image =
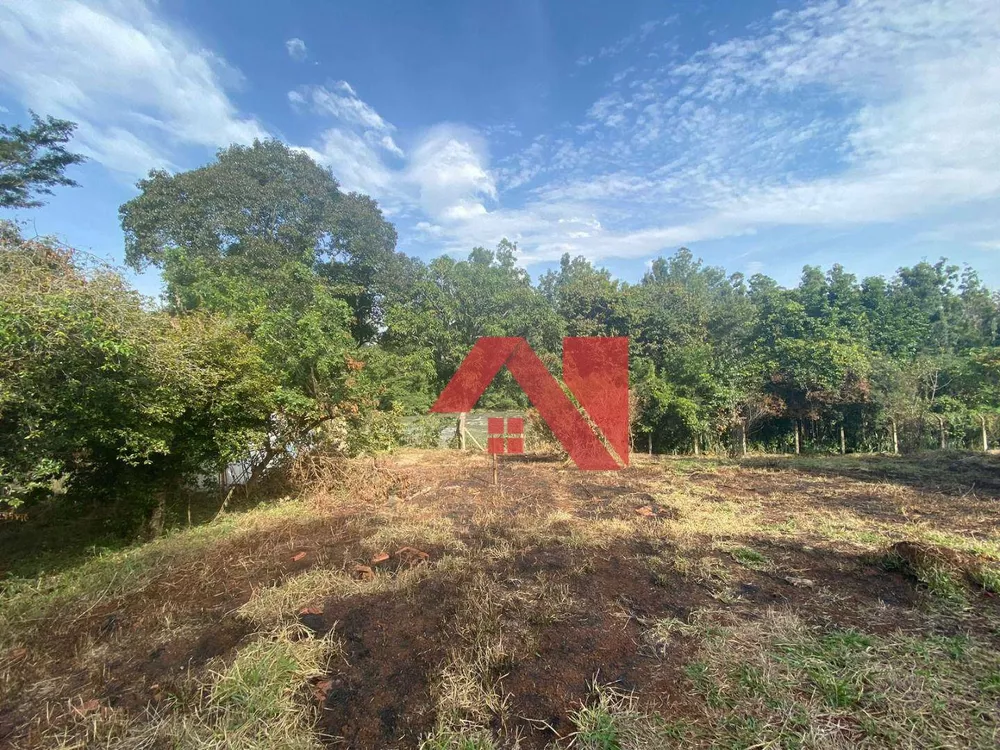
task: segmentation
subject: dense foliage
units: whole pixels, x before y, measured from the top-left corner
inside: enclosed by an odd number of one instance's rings
[[[894,450],[938,446],[981,447],[995,431],[1000,405],[1000,296],[984,287],[973,269],[962,270],[943,261],[900,269],[894,277],[858,280],[837,264],[827,272],[807,266],[797,287],[785,290],[763,274],[749,279],[705,265],[684,248],[668,258],[658,258],[638,284],[623,284],[582,258],[564,256],[558,270],[546,273],[535,286],[513,262],[513,248],[505,241],[495,253],[477,248],[464,263],[441,257],[418,271],[418,281],[388,313],[382,344],[391,351],[427,351],[438,375],[432,394],[442,388],[478,335],[524,335],[556,371],[561,335],[630,336],[634,409],[633,434],[643,448],[683,453],[705,447],[743,452],[748,442],[773,450]],[[499,405],[524,404],[517,387],[509,383],[484,397]]]
[[[516,246],[505,240],[494,250],[475,248],[464,261],[443,256],[426,263],[395,252],[396,231],[368,196],[342,192],[329,171],[277,141],[226,148],[206,167],[174,175],[154,170],[120,211],[130,266],[160,268],[167,288],[161,307],[139,297],[116,272],[51,243],[24,240],[8,226],[0,242],[0,491],[10,504],[69,485],[104,492],[135,482],[159,490],[242,461],[254,478],[275,462],[321,440],[351,454],[389,449],[403,437],[399,416],[424,414],[479,336],[524,336],[557,374],[563,336],[629,336],[631,341],[632,425],[636,449],[664,452],[774,450],[906,450],[924,447],[984,447],[996,433],[1000,405],[1000,299],[968,268],[922,262],[886,277],[858,279],[836,264],[828,271],[806,266],[796,288],[784,288],[762,274],[747,278],[705,265],[685,249],[654,261],[639,283],[625,284],[581,258],[568,257],[536,282],[516,263]],[[526,406],[525,396],[504,372],[480,401],[487,408]],[[418,441],[433,442],[441,424],[415,427]]]
[[[262,366],[260,354],[230,321],[200,313],[178,317],[146,309],[141,299],[113,270],[89,263],[74,252],[41,242],[7,242],[0,245],[0,495],[11,501],[72,481],[102,495],[118,491],[130,483],[156,485],[246,457],[250,445],[259,445],[266,437],[263,427],[271,408],[268,397],[279,385]]]

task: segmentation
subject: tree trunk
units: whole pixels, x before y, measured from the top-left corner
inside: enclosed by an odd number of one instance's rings
[[[897,424],[895,418],[890,419],[891,430],[891,434],[893,449],[893,453],[898,456],[899,453],[899,444],[898,439]]]
[[[262,478],[271,462],[278,453],[278,450],[272,447],[268,447],[265,451],[264,456],[261,461],[254,465],[248,478],[244,485],[245,488],[248,489],[256,484],[259,479]]]
[[[740,448],[740,455],[744,457],[747,455],[747,431],[745,422],[740,422],[739,426]]]
[[[650,456],[653,455],[653,440],[652,433],[648,433],[648,453]]]
[[[939,424],[939,445],[942,450],[946,449],[947,445],[945,425],[945,421],[941,416],[937,417]]]
[[[466,412],[460,412],[458,419],[458,424],[457,428],[458,432],[460,447],[462,451],[466,450]]]
[[[981,423],[981,432],[983,451],[985,452],[989,450],[988,436],[985,415],[978,415]]]
[[[698,435],[694,435],[693,439],[693,443],[694,455],[696,456],[700,455],[700,450],[699,439]]]
[[[846,453],[846,440],[844,424],[842,421],[839,426],[840,446],[840,451],[842,455]]]
[[[801,446],[800,423],[798,419],[793,420],[794,426],[794,451],[796,455],[800,455]]]
[[[146,533],[147,539],[152,540],[158,538],[163,532],[164,527],[167,496],[167,490],[164,488],[156,491],[154,496],[155,500],[155,504],[147,521]]]

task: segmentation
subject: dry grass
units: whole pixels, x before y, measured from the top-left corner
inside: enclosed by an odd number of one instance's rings
[[[157,733],[176,747],[195,747],[213,750],[227,748],[246,748],[256,750],[312,750],[323,746],[314,730],[315,702],[310,700],[305,687],[306,680],[323,677],[331,660],[340,650],[333,637],[315,638],[301,626],[290,626],[273,632],[250,643],[224,671],[211,675],[205,700],[189,713],[176,713],[160,727]]]
[[[261,589],[245,604],[239,608],[238,614],[258,627],[267,628],[295,622],[301,609],[309,607],[318,608],[328,599],[373,594],[390,591],[399,591],[431,573],[428,568],[410,568],[393,576],[377,570],[372,580],[360,580],[343,570],[318,569],[295,576],[277,585]]]
[[[611,687],[594,685],[592,699],[573,712],[570,716],[576,728],[567,745],[584,750],[650,750],[670,747],[685,736],[683,728],[666,722],[662,717],[641,711],[635,695]]]
[[[1000,734],[994,717],[987,717],[985,698],[995,692],[1000,673],[1000,654],[983,642],[964,636],[915,636],[899,634],[877,636],[856,631],[811,627],[795,614],[771,610],[758,621],[704,629],[702,650],[686,669],[698,693],[705,699],[705,717],[694,725],[704,744],[825,748],[848,747],[995,747]]]
[[[7,581],[0,595],[0,696],[34,713],[31,731],[16,736],[23,747],[119,747],[310,748],[320,746],[309,682],[349,666],[343,661],[336,625],[329,638],[314,637],[299,624],[299,611],[333,601],[369,602],[409,596],[429,581],[458,599],[445,628],[449,644],[427,680],[434,720],[421,737],[407,737],[402,745],[426,750],[515,748],[549,717],[517,715],[503,676],[536,656],[542,636],[617,607],[621,627],[633,627],[636,655],[676,670],[690,703],[652,709],[649,695],[598,683],[586,699],[561,706],[574,728],[553,746],[619,750],[670,747],[997,747],[1000,620],[987,595],[1000,589],[1000,501],[913,461],[842,459],[636,459],[621,473],[582,473],[561,462],[512,462],[503,466],[500,492],[488,486],[488,465],[479,455],[409,450],[379,463],[318,463],[306,468],[314,491],[119,552],[105,553],[62,573]],[[240,639],[236,650],[201,663],[150,711],[110,707],[100,692],[120,649],[139,662],[155,647],[196,642],[221,619],[259,631]],[[621,570],[661,592],[676,592],[677,606],[654,612],[584,584],[613,557]],[[890,545],[906,538],[986,560],[964,579],[945,567],[907,568],[885,556]],[[352,578],[352,565],[407,546],[431,552],[428,565],[378,568],[370,581]],[[890,593],[916,588],[915,603],[884,604],[866,589],[892,575]],[[982,482],[992,464],[950,457]],[[127,623],[120,637],[101,630],[110,614]],[[91,695],[101,699],[97,710],[75,711]],[[59,638],[61,652],[45,652],[46,638]],[[761,592],[772,595],[773,610],[760,603]],[[298,568],[290,560],[302,550],[308,554]],[[552,568],[524,563],[552,558]],[[815,578],[806,589],[788,583]]]

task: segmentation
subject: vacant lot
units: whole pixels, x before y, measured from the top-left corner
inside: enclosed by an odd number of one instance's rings
[[[996,747],[1000,742],[1000,456],[941,452],[913,457],[757,458],[741,461],[634,457],[633,466],[619,473],[585,473],[554,458],[509,459],[502,465],[500,489],[492,487],[486,457],[447,451],[414,451],[337,467],[305,494],[178,532],[144,546],[99,554],[42,574],[26,560],[2,561],[9,573],[0,601],[0,743],[18,747],[446,748],[877,747]]]

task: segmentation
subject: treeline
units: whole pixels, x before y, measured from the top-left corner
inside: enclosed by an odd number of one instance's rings
[[[761,273],[749,278],[704,265],[683,247],[669,258],[656,259],[638,284],[625,284],[583,259],[564,256],[558,270],[546,273],[536,286],[514,262],[514,247],[505,241],[493,252],[477,248],[461,263],[444,257],[414,268],[409,284],[388,308],[381,344],[391,351],[434,362],[436,379],[424,402],[429,404],[478,336],[515,335],[527,338],[557,372],[562,336],[629,336],[633,402],[632,427],[635,449],[659,452],[747,451],[749,445],[768,451],[900,451],[930,447],[985,448],[996,431],[1000,405],[1000,296],[985,287],[973,269],[959,269],[943,260],[900,269],[894,277],[858,279],[836,264],[827,272],[807,266],[797,287],[788,290]],[[524,402],[514,383],[502,381],[485,398],[498,407]]]
[[[568,257],[536,283],[516,263],[516,248],[505,240],[494,250],[475,248],[464,261],[443,256],[426,263],[396,252],[396,231],[369,197],[342,191],[330,172],[277,141],[227,148],[203,168],[173,175],[156,170],[138,184],[140,194],[119,209],[129,267],[158,267],[165,282],[164,300],[155,306],[128,287],[118,272],[50,241],[25,240],[9,225],[0,238],[0,495],[9,505],[61,489],[162,498],[194,478],[242,461],[253,480],[276,462],[320,444],[350,455],[389,449],[402,439],[401,416],[424,413],[480,336],[524,336],[557,374],[563,336],[629,336],[635,449],[662,452],[735,451],[892,451],[934,447],[984,448],[996,433],[1000,401],[1000,299],[969,269],[922,262],[893,276],[859,280],[837,265],[826,272],[807,266],[797,287],[784,289],[763,274],[748,278],[704,265],[685,249],[655,261],[640,282],[627,285],[581,258]],[[504,372],[480,401],[487,409],[527,405],[519,388]]]

